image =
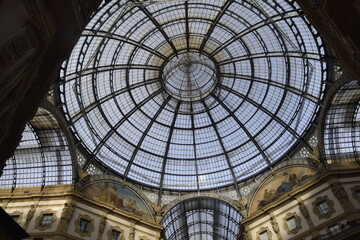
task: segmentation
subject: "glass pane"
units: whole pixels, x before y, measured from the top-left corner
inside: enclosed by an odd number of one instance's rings
[[[50,224],[53,216],[53,214],[44,214],[41,222],[41,226],[46,226]]]

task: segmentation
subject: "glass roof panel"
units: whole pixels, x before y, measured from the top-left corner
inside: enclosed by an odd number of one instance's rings
[[[47,185],[73,184],[73,166],[69,147],[65,135],[56,119],[52,115],[52,114],[43,108],[39,108],[36,114],[32,120],[26,124],[22,138],[13,156],[7,160],[3,173],[0,179],[0,188],[10,188],[34,186],[39,186],[43,187]]]
[[[315,31],[299,13],[299,7],[292,1],[242,1],[238,0],[164,1],[124,1],[109,2],[95,15],[81,36],[61,74],[60,90],[63,109],[75,135],[94,161],[98,161],[124,177],[154,187],[172,190],[186,189],[195,190],[216,188],[230,185],[246,179],[264,170],[279,161],[306,133],[317,112],[327,76],[323,44]]]

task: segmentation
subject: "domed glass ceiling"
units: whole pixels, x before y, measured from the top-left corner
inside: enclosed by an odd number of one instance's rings
[[[97,161],[124,177],[149,186],[162,189],[185,190],[211,189],[230,185],[249,178],[276,163],[298,143],[307,147],[303,137],[313,121],[323,94],[327,66],[324,60],[325,50],[318,34],[302,15],[300,8],[294,1],[224,0],[155,1],[112,1],[103,6],[95,15],[82,34],[68,61],[63,64],[59,90],[64,112],[74,134],[90,157],[88,161]]]

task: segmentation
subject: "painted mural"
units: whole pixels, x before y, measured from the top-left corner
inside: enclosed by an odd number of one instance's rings
[[[109,182],[97,182],[89,185],[82,189],[82,192],[87,195],[94,199],[110,204],[117,208],[133,214],[137,216],[141,217],[147,220],[153,221],[153,219],[150,212],[141,198],[137,195],[131,190],[125,186],[121,186],[120,184],[113,182]]]
[[[311,168],[303,167],[294,167],[290,168],[286,168],[279,171],[267,179],[265,181],[260,187],[252,201],[250,209],[250,213],[262,208],[263,207],[276,200],[284,194],[300,186],[310,179],[314,175],[316,174],[316,170]]]

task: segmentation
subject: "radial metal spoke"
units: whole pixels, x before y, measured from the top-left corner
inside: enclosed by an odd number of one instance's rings
[[[149,47],[145,45],[125,37],[118,35],[114,33],[108,34],[110,33],[98,30],[85,29],[82,34],[81,36],[88,37],[97,37],[115,40],[117,41],[126,43],[132,45],[136,47],[147,51],[157,56],[162,59],[167,60],[168,60],[168,58],[160,53]]]
[[[258,151],[269,166],[271,166],[271,163],[263,150],[259,144],[256,140],[247,129],[245,126],[229,108],[226,104],[224,104],[213,92],[211,95],[232,117],[238,124],[244,132],[245,132],[247,136],[253,143],[256,147]]]
[[[163,28],[150,12],[143,6],[139,6],[139,8],[151,21],[157,28],[162,34],[163,36],[166,40],[172,49],[174,54],[176,54],[178,52],[176,48],[165,31],[164,32]]]
[[[161,170],[160,188],[158,202],[159,207],[161,204],[161,198],[163,189],[163,185],[165,172],[166,167],[167,159],[171,144],[171,141],[175,125],[181,103],[181,101],[178,101],[174,114],[174,116],[169,130],[170,130],[167,141],[165,150],[163,162]]]
[[[101,105],[107,101],[113,99],[117,96],[129,91],[131,91],[137,88],[158,82],[160,81],[159,77],[154,79],[150,79],[146,81],[130,85],[130,87],[126,87],[118,90],[102,98],[97,101],[90,104],[85,107],[82,107],[80,112],[76,113],[75,115],[71,116],[72,118],[71,122],[74,124],[76,122],[82,117],[95,108]],[[80,92],[77,94],[81,96]]]
[[[170,101],[171,97],[169,95],[163,102],[163,103],[159,108],[155,114],[151,119],[151,120],[144,132],[143,132],[141,137],[134,151],[133,152],[125,170],[124,175],[125,179],[127,177],[134,160],[137,154],[140,149],[143,142],[152,126],[157,119],[157,118],[168,103]]]
[[[285,18],[284,16],[283,18],[284,14],[279,14],[271,17],[272,21],[267,20],[269,19],[264,19],[264,21],[259,22],[254,25],[247,27],[246,29],[235,35],[229,39],[211,53],[210,56],[214,56],[215,55],[222,50],[227,47],[232,43],[243,37],[248,34],[256,30],[265,26],[270,25],[274,22],[285,20],[289,18],[297,17],[298,15],[297,11],[292,11],[287,14]]]
[[[283,89],[291,92],[299,96],[301,96],[307,99],[315,104],[319,104],[319,98],[315,96],[308,93],[302,91],[296,88],[290,86],[283,83],[274,81],[270,79],[251,76],[239,74],[225,73],[221,73],[220,75],[221,77],[234,78],[241,80],[241,79],[248,80],[248,81],[261,83]],[[227,86],[221,85],[221,87],[225,87]]]
[[[311,149],[310,145],[304,141],[302,139],[300,135],[286,123],[280,118],[275,114],[271,112],[262,105],[248,97],[238,92],[237,92],[230,88],[222,85],[219,86],[219,87],[229,92],[242,99],[246,99],[245,100],[265,113],[270,117],[277,122],[289,132],[298,140],[302,143],[302,145],[306,147]],[[264,129],[266,127],[265,125]]]
[[[236,176],[234,172],[232,164],[228,155],[228,152],[225,147],[222,139],[216,124],[211,114],[209,109],[204,100],[202,100],[202,104],[205,106],[206,112],[212,124],[212,126],[214,130],[219,142],[224,154],[225,158],[226,161],[229,167],[230,168],[228,168],[231,173],[233,180],[234,185],[237,192],[238,196],[240,196],[240,192],[238,187],[237,184]],[[213,92],[210,96],[214,96]]]
[[[235,0],[227,0],[221,8],[211,25],[211,27],[210,27],[205,35],[203,42],[202,42],[200,47],[199,50],[201,52],[203,51],[206,44],[209,38],[213,32],[220,20],[226,12],[226,11],[229,7],[234,1]]]
[[[160,94],[163,90],[164,89],[158,89],[158,90],[148,96],[142,101],[135,106],[134,108],[121,118],[121,120],[114,126],[111,129],[105,136],[92,152],[92,155],[95,156],[104,145],[110,137],[111,135],[115,133],[118,128],[126,121],[128,121],[129,118],[144,105],[149,101],[153,99],[156,95]]]

